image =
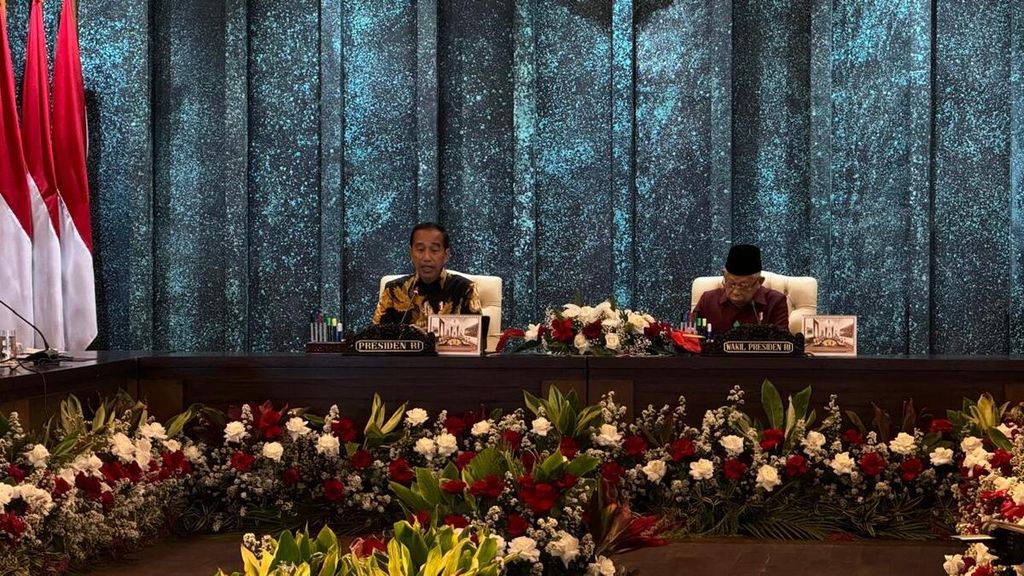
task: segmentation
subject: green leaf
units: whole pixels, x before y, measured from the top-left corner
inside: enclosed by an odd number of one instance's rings
[[[292,564],[298,564],[300,560],[299,548],[291,532],[287,530],[282,532],[278,540],[278,547],[274,556],[274,560],[273,567],[285,562]]]
[[[440,489],[438,480],[433,475],[430,469],[417,467],[415,471],[416,479],[416,489],[427,503],[430,509],[434,509],[442,500],[442,493]]]
[[[1011,441],[996,427],[990,427],[988,430],[988,435],[993,444],[998,447],[1008,451],[1012,451],[1013,445]]]
[[[541,401],[537,397],[533,395],[529,392],[524,390],[524,402],[529,410],[535,415],[539,415],[539,409],[541,405]]]
[[[763,407],[767,416],[770,427],[781,429],[783,425],[783,406],[781,398],[777,390],[769,380],[764,379],[761,392]]]
[[[332,549],[338,549],[338,542],[336,534],[327,526],[325,525],[318,534],[315,540],[317,551],[322,553],[326,553]]]
[[[794,409],[796,418],[799,419],[806,419],[808,408],[812,392],[811,386],[808,386],[791,398],[791,403]]]
[[[584,476],[596,468],[600,463],[599,459],[586,454],[579,454],[566,466],[566,472],[575,477],[579,478]]]
[[[392,481],[390,484],[392,490],[402,503],[404,503],[409,510],[413,512],[428,510],[432,509],[429,503],[418,493],[398,483]]]

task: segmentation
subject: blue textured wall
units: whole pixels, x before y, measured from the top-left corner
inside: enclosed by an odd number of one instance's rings
[[[454,233],[452,268],[504,277],[506,323],[522,325],[580,292],[589,301],[609,297],[673,320],[687,304],[690,279],[717,271],[731,242],[761,243],[768,270],[819,278],[819,311],[859,315],[863,353],[1024,353],[1024,2],[957,0],[601,0],[224,0],[200,2],[80,0],[81,38],[88,96],[101,348],[270,351],[300,349],[310,308],[342,311],[350,328],[368,323],[380,275],[405,270],[407,230],[420,219],[439,219]],[[21,67],[29,0],[7,1],[15,65]],[[60,2],[47,0],[46,21],[52,39]]]

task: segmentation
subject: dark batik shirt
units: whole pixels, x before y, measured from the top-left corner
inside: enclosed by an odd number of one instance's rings
[[[727,297],[723,287],[704,292],[694,310],[695,314],[704,318],[711,324],[714,333],[720,333],[730,330],[736,322],[740,324],[773,324],[783,329],[789,330],[789,314],[786,296],[780,292],[760,286],[755,293],[751,303],[738,309]]]
[[[435,282],[428,284],[419,280],[413,273],[388,282],[380,296],[373,319],[374,324],[389,323],[405,323],[426,327],[428,318],[432,314],[481,314],[481,305],[475,284],[466,277],[443,270]]]

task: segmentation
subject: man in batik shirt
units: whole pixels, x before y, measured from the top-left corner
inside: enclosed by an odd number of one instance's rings
[[[450,256],[450,243],[447,231],[438,224],[427,222],[415,226],[410,236],[410,258],[415,272],[388,282],[380,296],[373,319],[374,324],[389,323],[405,323],[425,328],[430,314],[481,314],[480,300],[474,283],[466,277],[448,272],[444,268]]]

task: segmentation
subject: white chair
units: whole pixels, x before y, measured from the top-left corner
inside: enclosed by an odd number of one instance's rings
[[[502,278],[497,276],[475,275],[463,273],[448,269],[447,272],[463,276],[474,282],[480,299],[482,315],[487,316],[489,319],[488,337],[486,350],[490,352],[495,350],[501,333],[502,301],[502,289],[503,285]],[[403,275],[389,275],[381,278],[380,282],[379,293],[382,293],[387,283],[400,277]]]
[[[789,330],[795,334],[803,331],[803,317],[817,314],[817,280],[812,277],[794,277],[763,271],[761,275],[765,278],[764,287],[776,290],[786,295],[789,312]],[[701,297],[706,291],[721,287],[723,280],[723,276],[709,276],[694,278],[691,291],[691,311],[695,308]]]

